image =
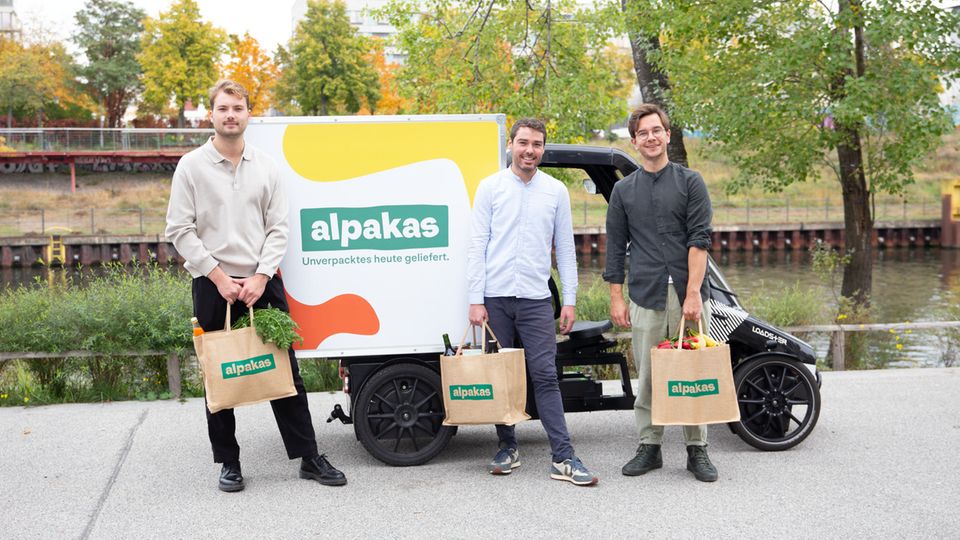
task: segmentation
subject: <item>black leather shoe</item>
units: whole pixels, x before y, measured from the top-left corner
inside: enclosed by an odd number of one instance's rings
[[[303,458],[300,469],[299,476],[304,479],[313,479],[324,485],[333,486],[341,486],[346,484],[347,480],[344,474],[332,466],[326,458],[324,453],[308,458]]]
[[[226,492],[235,492],[243,490],[245,486],[241,471],[239,461],[232,463],[224,463],[220,474],[219,483],[219,490]]]
[[[707,454],[706,447],[702,446],[688,445],[687,448],[688,457],[686,469],[693,473],[696,479],[703,482],[715,482],[718,478],[718,474],[717,470],[711,462]]]
[[[662,467],[661,445],[644,444],[640,444],[636,454],[629,462],[622,467],[622,474],[628,476],[638,476]]]

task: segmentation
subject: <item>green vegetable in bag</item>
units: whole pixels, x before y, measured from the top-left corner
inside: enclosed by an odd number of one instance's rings
[[[283,350],[289,349],[293,343],[299,343],[303,341],[296,331],[300,326],[287,313],[279,309],[268,306],[266,309],[256,309],[254,313],[255,324],[257,335],[266,343],[273,343],[279,348]],[[249,312],[237,320],[232,329],[238,329],[250,326]]]

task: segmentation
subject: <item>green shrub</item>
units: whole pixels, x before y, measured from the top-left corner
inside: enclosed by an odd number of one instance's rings
[[[820,300],[821,294],[815,294],[808,288],[804,287],[798,282],[792,286],[767,288],[762,281],[754,291],[744,297],[743,303],[752,314],[778,327],[799,326],[806,325],[828,323],[827,306]]]
[[[4,289],[0,294],[0,347],[0,351],[58,352],[72,350],[81,350],[108,353],[149,350],[182,352],[192,346],[190,323],[192,305],[189,281],[164,267],[158,266],[126,268],[120,265],[108,265],[101,276],[94,277],[85,288],[70,283],[63,287],[50,287],[46,284]]]

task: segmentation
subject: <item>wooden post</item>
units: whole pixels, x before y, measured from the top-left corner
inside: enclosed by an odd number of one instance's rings
[[[181,388],[180,360],[178,354],[175,352],[169,352],[167,359],[168,385],[171,395],[175,399],[180,399],[182,387]]]
[[[832,339],[833,345],[832,349],[833,365],[834,371],[841,371],[845,370],[845,361],[844,357],[845,345],[845,336],[844,331],[841,329],[832,332]]]
[[[75,162],[71,159],[69,166],[70,166],[71,182],[71,193],[76,193],[76,179]]]

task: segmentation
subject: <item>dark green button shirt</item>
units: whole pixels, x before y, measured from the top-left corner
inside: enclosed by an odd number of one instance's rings
[[[630,253],[628,285],[629,295],[633,302],[646,309],[665,310],[668,278],[672,278],[682,306],[685,298],[688,275],[688,254],[690,246],[708,250],[711,246],[711,228],[712,210],[708,192],[700,174],[670,161],[664,168],[655,173],[650,173],[641,168],[615,184],[609,203],[606,224],[607,245],[606,266],[603,278],[610,283],[623,284],[625,276],[625,256],[629,241]],[[701,291],[702,300],[707,300],[708,280],[705,276]]]

